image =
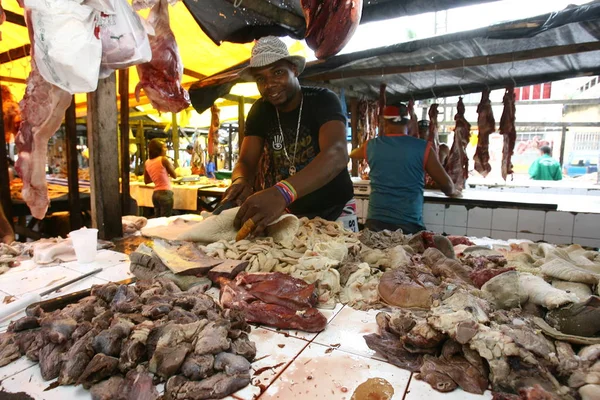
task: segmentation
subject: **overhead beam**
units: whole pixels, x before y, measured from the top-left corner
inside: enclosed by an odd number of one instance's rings
[[[23,15],[6,10],[4,10],[4,12],[6,16],[6,22],[8,22],[25,27],[26,27],[25,19]]]
[[[193,77],[200,80],[205,79],[207,76],[192,70],[187,68],[184,68],[183,70],[183,74],[189,76]]]
[[[264,0],[240,0],[226,0],[232,4],[241,3],[239,6],[254,12],[270,20],[275,21],[280,25],[286,28],[294,30],[304,29],[306,25],[305,19],[287,10],[278,7]]]
[[[223,98],[234,102],[238,102],[242,100],[246,104],[254,104],[255,100],[257,99],[245,97],[233,94],[228,94],[224,96],[221,97]]]
[[[0,76],[0,81],[9,83],[13,83],[26,84],[26,79],[9,77],[10,76]]]
[[[27,57],[31,54],[31,44],[25,44],[25,45],[15,48],[9,50],[0,54],[0,65],[5,63],[14,61],[22,58]]]
[[[487,65],[517,62],[543,58],[595,51],[600,50],[600,41],[590,42],[557,46],[551,46],[540,49],[519,51],[492,55],[442,61],[436,63],[415,65],[391,66],[341,71],[319,73],[303,77],[305,80],[324,81],[371,76],[396,75],[394,74],[414,73],[437,70],[437,71],[460,68],[484,66]]]

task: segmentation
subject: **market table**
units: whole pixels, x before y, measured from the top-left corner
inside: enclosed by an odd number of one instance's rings
[[[219,188],[215,183],[203,184],[179,184],[173,183],[172,190],[174,194],[174,210],[196,211],[201,210],[213,211],[216,205],[225,192],[226,188]],[[130,185],[130,191],[131,197],[137,201],[139,207],[146,207],[153,208],[152,197],[154,189],[154,183],[146,184],[139,182],[132,182]],[[212,197],[217,200],[209,200],[205,197]]]
[[[328,321],[326,329],[318,334],[259,327],[253,326],[250,339],[256,343],[257,350],[256,361],[252,365],[253,374],[252,383],[228,398],[238,400],[311,398],[330,399],[349,399],[357,386],[370,378],[384,378],[394,386],[394,400],[438,399],[445,400],[462,399],[466,400],[491,399],[491,392],[486,392],[482,397],[457,390],[448,394],[437,393],[427,383],[414,379],[414,374],[386,362],[382,355],[368,348],[363,338],[366,334],[378,332],[376,317],[379,310],[359,311],[338,303],[333,310],[321,310]],[[9,297],[18,298],[26,293],[40,292],[49,287],[100,267],[104,271],[67,287],[60,292],[51,294],[49,298],[84,289],[94,285],[130,278],[128,257],[123,254],[107,250],[99,251],[96,262],[85,265],[72,262],[52,267],[41,267],[28,260],[0,277],[0,301]],[[36,364],[23,357],[0,369],[0,399],[3,393],[20,393],[41,400],[91,400],[91,394],[80,386],[52,386],[53,381],[44,381]],[[212,288],[209,294],[217,297],[219,292]],[[4,331],[9,323],[3,322],[0,327]],[[159,392],[163,391],[163,385],[159,385]]]

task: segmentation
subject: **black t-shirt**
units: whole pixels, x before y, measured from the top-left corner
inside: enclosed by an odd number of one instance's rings
[[[336,120],[346,123],[346,118],[343,113],[339,99],[331,90],[321,88],[302,87],[303,99],[303,107],[296,151],[295,150],[296,136],[300,107],[290,112],[279,112],[283,136],[282,140],[275,107],[270,103],[261,98],[254,103],[247,117],[245,136],[261,136],[265,141],[265,148],[268,158],[267,169],[263,171],[265,180],[265,187],[269,187],[280,181],[289,177],[289,167],[293,161],[297,171],[301,170],[313,160],[320,151],[319,142],[319,129],[327,122]],[[332,217],[331,208],[341,211],[343,207],[353,196],[353,186],[348,172],[345,167],[333,180],[319,189],[295,201],[289,208],[295,215],[319,216],[330,219],[335,219],[339,215]],[[287,152],[288,158],[283,149],[284,145]]]

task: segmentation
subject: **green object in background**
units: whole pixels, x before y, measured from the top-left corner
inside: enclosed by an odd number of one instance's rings
[[[232,173],[232,171],[220,170],[222,171],[216,171],[215,174],[216,179],[221,180],[227,179],[231,179]]]

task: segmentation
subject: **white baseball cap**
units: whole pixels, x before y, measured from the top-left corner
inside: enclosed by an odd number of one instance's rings
[[[304,57],[296,55],[290,55],[286,45],[282,40],[277,37],[271,36],[267,36],[259,39],[253,47],[249,66],[243,69],[239,74],[242,79],[249,81],[253,81],[254,79],[251,73],[251,68],[258,68],[267,66],[281,60],[287,60],[296,66],[298,74],[302,73],[305,67],[306,61]]]

